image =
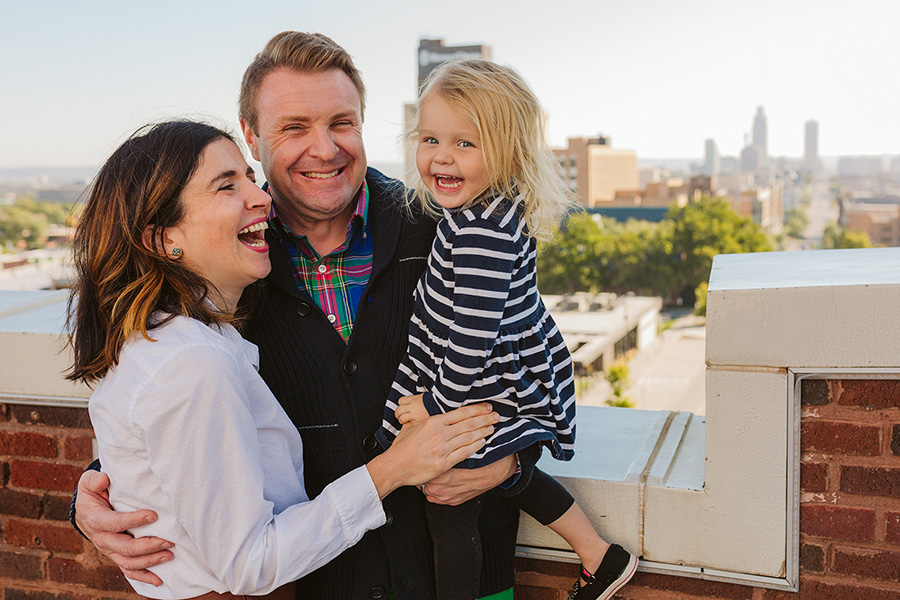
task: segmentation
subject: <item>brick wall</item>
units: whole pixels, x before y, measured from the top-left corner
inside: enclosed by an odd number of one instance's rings
[[[68,521],[68,509],[72,491],[84,467],[92,458],[92,432],[86,408],[66,408],[5,404],[0,406],[0,529],[3,535],[0,550],[0,591],[3,600],[76,600],[126,598],[137,598],[118,569],[100,555],[74,531]]]
[[[801,443],[800,592],[792,593],[688,578],[640,573],[615,597],[621,600],[693,600],[697,598],[748,600],[900,600],[900,380],[809,380],[802,383]],[[563,600],[568,597],[565,588],[575,580],[578,570],[576,565],[518,559],[516,600]]]

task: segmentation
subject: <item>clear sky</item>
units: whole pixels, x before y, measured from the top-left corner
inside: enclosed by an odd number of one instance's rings
[[[183,115],[204,118],[237,130],[236,97],[243,69],[271,36],[285,29],[323,32],[348,49],[360,68],[368,88],[365,138],[370,161],[400,161],[399,136],[403,104],[415,98],[416,52],[419,38],[444,38],[448,45],[484,43],[492,47],[494,60],[517,67],[531,83],[548,112],[551,143],[562,146],[568,136],[607,134],[617,147],[634,149],[643,157],[701,157],[705,138],[715,138],[723,155],[738,153],[758,105],[763,104],[768,117],[770,155],[801,156],[803,149],[803,122],[812,118],[819,122],[821,155],[900,153],[900,79],[898,75],[900,3],[895,0],[458,0],[323,0],[223,1],[21,0],[5,3],[0,20],[0,113],[3,137],[0,147],[0,167],[99,165],[124,137],[145,122]]]

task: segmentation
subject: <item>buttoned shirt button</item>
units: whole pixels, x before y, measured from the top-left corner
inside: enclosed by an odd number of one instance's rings
[[[358,367],[354,360],[348,360],[344,365],[344,371],[348,374],[352,374],[356,373]]]
[[[385,597],[386,593],[386,589],[380,586],[376,586],[371,588],[370,593],[370,597],[374,599],[380,599]]]
[[[311,308],[309,304],[305,302],[301,302],[297,307],[296,311],[299,316],[304,317],[308,316],[311,312]]]
[[[320,264],[317,269],[319,273],[323,273],[324,274],[327,270],[327,269],[326,265],[322,264]]]
[[[327,317],[328,321],[333,324],[336,320],[336,316],[332,314],[329,314]]]
[[[385,511],[385,521],[384,526],[388,526],[392,524],[393,520],[393,516],[391,512],[389,511]]]
[[[363,438],[363,447],[368,450],[374,450],[378,447],[378,443],[375,437],[370,435]]]

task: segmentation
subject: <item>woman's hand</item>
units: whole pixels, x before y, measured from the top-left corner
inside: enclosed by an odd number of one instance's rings
[[[493,424],[499,420],[499,414],[491,412],[490,404],[482,403],[462,407],[446,414],[433,416],[420,423],[410,423],[404,426],[390,448],[366,465],[381,499],[397,488],[406,485],[418,485],[431,480],[438,475],[448,470],[484,446],[485,438],[493,432]]]

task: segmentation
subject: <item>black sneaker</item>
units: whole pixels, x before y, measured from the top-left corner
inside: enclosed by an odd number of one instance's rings
[[[583,584],[580,580],[575,583],[567,600],[608,600],[632,578],[636,571],[638,559],[617,544],[611,544],[596,573],[592,574],[582,566],[582,577],[587,583]]]

